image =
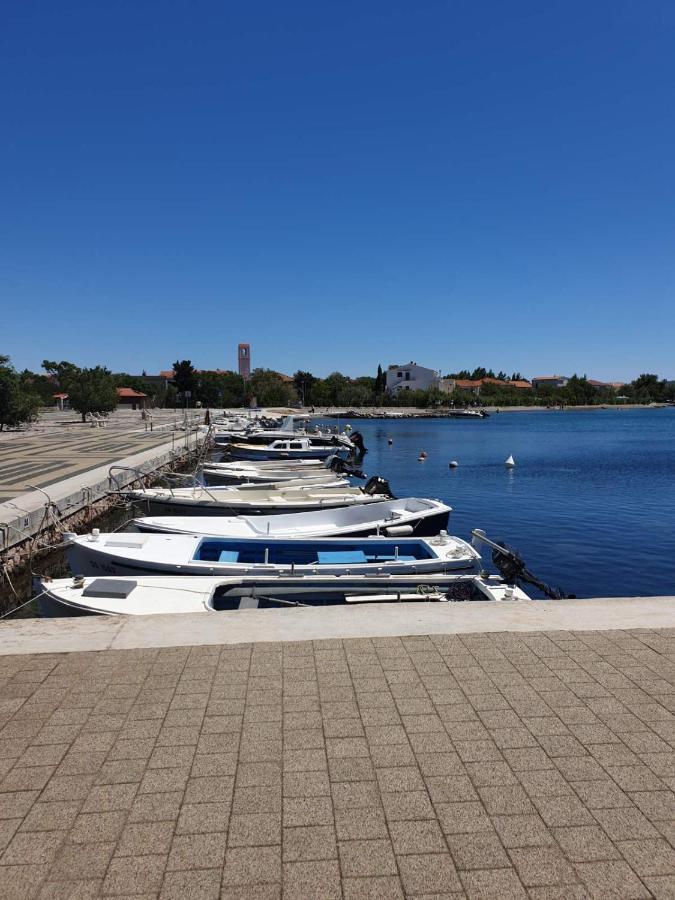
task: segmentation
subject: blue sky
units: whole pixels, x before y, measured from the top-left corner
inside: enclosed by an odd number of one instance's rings
[[[649,370],[675,379],[675,115],[675,6],[666,2],[518,2],[315,2],[55,2],[5,0],[0,31],[0,353],[9,353],[18,367],[37,368],[45,356],[129,371],[158,371],[187,356],[200,368],[235,367],[237,342],[252,343],[252,364],[287,371],[373,373],[377,366],[412,359],[446,372],[481,364],[528,375],[577,372],[614,381]]]

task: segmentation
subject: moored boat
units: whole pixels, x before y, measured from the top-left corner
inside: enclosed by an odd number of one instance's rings
[[[431,538],[373,536],[365,538],[308,538],[301,540],[273,538],[220,538],[189,534],[114,533],[104,534],[94,532],[86,535],[64,535],[67,541],[66,553],[72,573],[86,575],[258,575],[262,576],[328,574],[430,574],[461,570],[476,571],[480,556],[470,544],[445,532]]]
[[[44,614],[153,615],[157,614],[210,613],[261,608],[281,608],[289,606],[324,606],[336,604],[466,601],[527,601],[531,599],[520,588],[508,585],[497,576],[486,577],[456,573],[435,575],[431,579],[415,575],[381,576],[307,576],[303,578],[205,577],[156,576],[125,579],[106,577],[41,579],[36,587],[43,596],[39,599]]]
[[[317,445],[308,438],[275,439],[270,444],[230,443],[226,445],[225,450],[232,459],[243,460],[324,460],[337,454],[345,455],[353,449],[352,444],[343,444],[339,446],[328,444]]]
[[[142,532],[189,533],[220,537],[275,537],[301,539],[309,537],[348,537],[381,534],[385,536],[434,535],[447,528],[451,508],[437,500],[410,497],[325,510],[268,516],[208,516],[196,517],[174,516],[142,517],[133,520],[132,526]]]
[[[262,488],[254,485],[246,488],[196,485],[186,488],[149,488],[126,491],[122,493],[150,515],[190,515],[194,516],[225,515],[261,515],[309,511],[375,502],[393,498],[387,481],[377,476],[372,476],[365,485],[357,487],[326,487],[322,485],[309,485],[305,487],[290,487],[282,483]]]

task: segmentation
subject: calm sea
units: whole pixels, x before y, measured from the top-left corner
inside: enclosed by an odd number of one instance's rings
[[[431,496],[449,503],[452,507],[450,531],[466,538],[474,527],[482,528],[493,538],[503,539],[522,554],[530,568],[542,579],[580,597],[675,594],[675,408],[651,410],[556,411],[496,414],[485,420],[345,420],[362,433],[369,451],[364,461],[364,471],[388,477],[395,495]],[[503,462],[512,453],[516,461],[515,470],[506,469]],[[424,463],[416,460],[422,449],[429,455]],[[449,460],[458,460],[459,468],[449,469]]]

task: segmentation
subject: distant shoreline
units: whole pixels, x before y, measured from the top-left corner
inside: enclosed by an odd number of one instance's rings
[[[307,416],[311,418],[358,418],[381,419],[425,418],[449,418],[446,411],[432,410],[421,408],[381,407],[348,408],[326,407],[315,408],[311,412],[311,408],[294,410],[295,415]],[[570,411],[585,411],[642,409],[646,410],[662,408],[669,408],[668,404],[627,404],[617,405],[567,405],[562,409],[556,407],[536,406],[511,406],[503,407],[487,406],[479,408],[492,415],[506,413],[537,412],[545,412],[556,413]]]

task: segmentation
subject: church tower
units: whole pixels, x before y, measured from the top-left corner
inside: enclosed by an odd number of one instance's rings
[[[246,382],[250,377],[250,344],[246,343],[239,343],[238,348],[238,372]]]

